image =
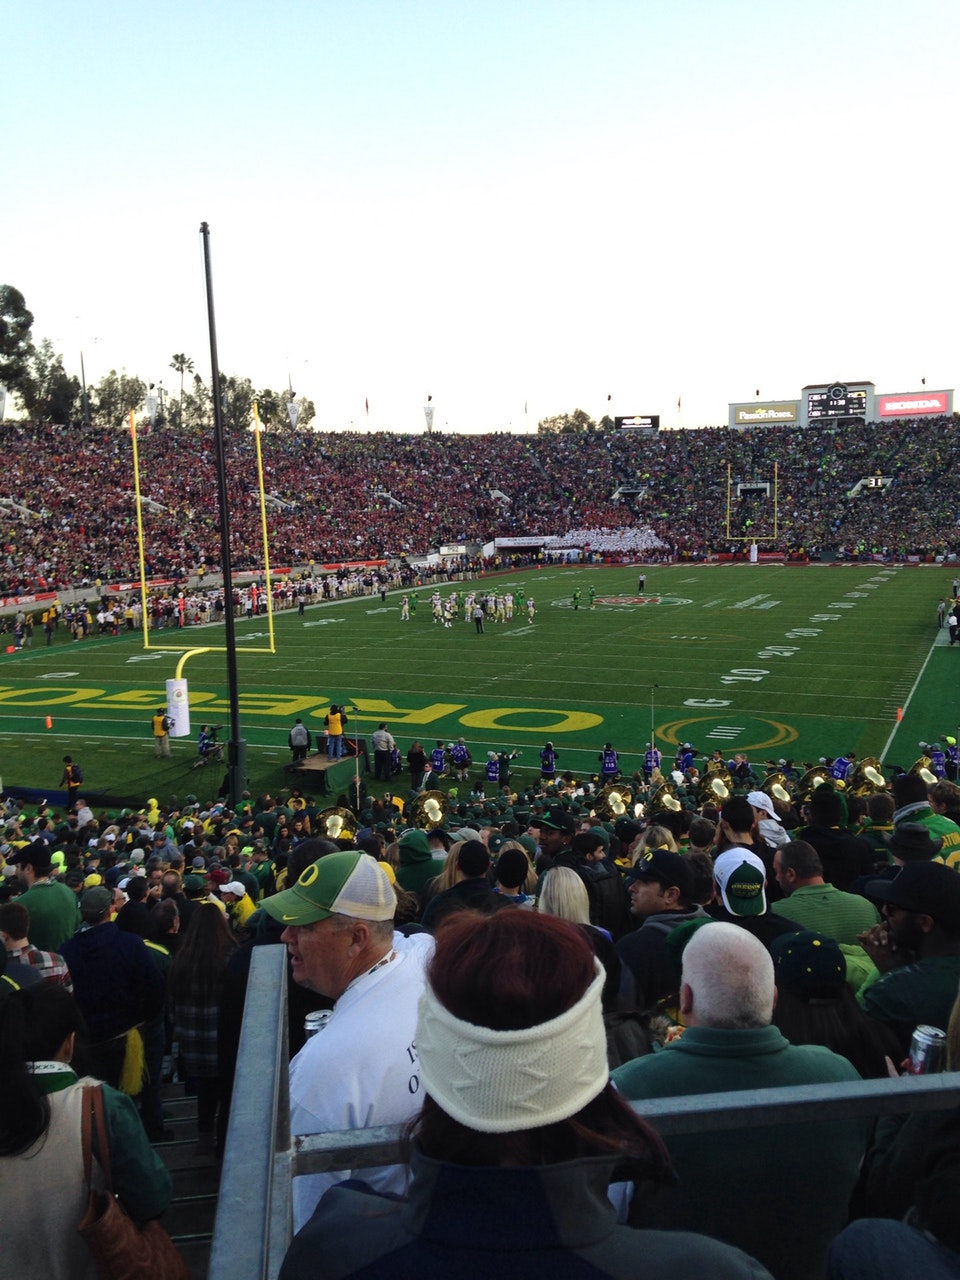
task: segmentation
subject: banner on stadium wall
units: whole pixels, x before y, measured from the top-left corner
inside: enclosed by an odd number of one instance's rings
[[[14,608],[20,606],[34,605],[57,600],[59,595],[56,591],[43,593],[25,594],[0,598],[0,608]]]
[[[729,405],[729,424],[731,428],[759,425],[796,425],[800,419],[800,401],[775,401],[760,403],[756,401]]]
[[[953,390],[935,391],[923,390],[919,392],[878,395],[876,399],[876,411],[879,419],[946,415],[953,412]]]

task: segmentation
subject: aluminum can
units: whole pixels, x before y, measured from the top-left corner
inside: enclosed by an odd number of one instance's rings
[[[910,1044],[908,1073],[914,1075],[935,1073],[944,1070],[946,1051],[946,1033],[941,1029],[928,1025],[920,1025],[914,1030]]]
[[[304,1021],[304,1029],[305,1039],[308,1039],[315,1035],[324,1028],[331,1015],[332,1010],[318,1010],[306,1014]]]

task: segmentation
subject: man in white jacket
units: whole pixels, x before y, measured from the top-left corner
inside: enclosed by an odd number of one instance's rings
[[[335,1002],[329,1018],[290,1063],[291,1132],[300,1135],[404,1123],[420,1109],[422,1093],[415,1042],[418,1003],[425,984],[425,965],[433,950],[433,938],[422,934],[406,938],[392,930],[397,897],[383,867],[368,855],[354,851],[329,855],[308,866],[293,887],[264,901],[266,913],[287,926],[281,938],[288,946],[294,980]],[[293,1192],[294,1230],[305,1224],[326,1188],[355,1175],[379,1191],[403,1192],[406,1171],[402,1165],[378,1168],[307,1175],[294,1180]]]

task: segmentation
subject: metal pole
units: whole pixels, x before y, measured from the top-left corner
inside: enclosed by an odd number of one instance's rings
[[[356,813],[359,820],[361,807],[360,798],[359,742],[357,727],[357,723],[358,711],[355,705],[351,705],[351,712],[353,716],[354,722],[355,763],[354,792],[354,802],[356,806]]]
[[[225,613],[225,637],[231,729],[228,751],[227,779],[229,805],[234,809],[247,787],[246,758],[246,742],[241,738],[235,629],[233,603],[231,552],[223,421],[210,257],[209,226],[203,221],[200,229],[203,245],[211,359],[215,447],[220,525],[222,570]]]
[[[84,425],[91,426],[91,417],[89,397],[86,384],[85,376],[84,356],[82,350],[80,353],[81,373],[82,391],[82,408]]]
[[[650,686],[650,703],[651,715],[650,740],[651,750],[656,750],[655,737],[655,691],[658,687],[657,683]]]

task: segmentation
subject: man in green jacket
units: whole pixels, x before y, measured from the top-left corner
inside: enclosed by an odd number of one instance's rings
[[[952,866],[951,854],[960,854],[960,826],[945,816],[935,812],[930,804],[927,784],[919,774],[901,774],[893,779],[892,788],[896,809],[894,815],[894,829],[903,822],[919,823],[926,827],[932,838],[942,838],[941,859]]]
[[[80,924],[77,897],[67,886],[52,878],[51,845],[44,840],[38,838],[17,855],[19,878],[25,890],[17,900],[29,911],[30,921],[29,942],[40,950],[59,953],[63,943],[73,936]]]
[[[758,1126],[749,1129],[672,1137],[667,1142],[680,1182],[650,1198],[637,1196],[631,1211],[632,1225],[704,1232],[741,1248],[764,1264],[779,1280],[793,1280],[826,1273],[826,1253],[830,1242],[846,1222],[848,1197],[855,1183],[866,1140],[866,1124],[858,1119],[817,1124]],[[684,1034],[656,1053],[633,1060],[611,1074],[615,1084],[642,1112],[644,1099],[859,1080],[858,1073],[846,1059],[819,1045],[792,1046],[771,1023],[776,993],[773,962],[767,949],[749,932],[732,923],[710,922],[697,929],[683,951],[680,1007],[685,1026]]]

